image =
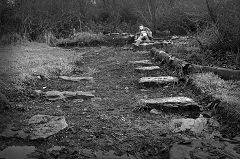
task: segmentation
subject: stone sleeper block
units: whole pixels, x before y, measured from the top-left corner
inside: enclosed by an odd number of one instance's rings
[[[161,68],[158,66],[150,66],[148,67],[139,67],[135,68],[135,70],[142,71],[147,71],[158,70]]]
[[[152,62],[149,60],[141,60],[139,61],[129,61],[129,63],[134,64],[139,64],[148,65],[152,65]]]
[[[173,110],[178,111],[185,110],[198,111],[198,113],[201,109],[201,106],[197,103],[191,99],[186,97],[169,97],[165,98],[161,98],[149,99],[147,100],[143,99],[139,102],[144,103],[151,108],[159,109],[164,110]]]
[[[167,76],[161,76],[157,77],[142,77],[139,81],[140,84],[147,83],[152,83],[161,84],[174,82],[178,82],[178,78],[177,77]]]
[[[198,104],[191,99],[186,97],[168,97],[166,98],[160,98],[150,99],[143,101],[147,104],[160,104],[175,103],[181,103],[179,104],[183,103],[183,104],[187,103],[191,103]]]
[[[71,81],[76,81],[76,82],[85,80],[88,81],[93,81],[93,77],[81,77],[67,76],[60,76],[58,77],[64,80]]]

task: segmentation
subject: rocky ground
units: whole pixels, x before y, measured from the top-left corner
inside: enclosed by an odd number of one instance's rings
[[[29,83],[28,88],[34,91],[31,99],[15,103],[15,109],[1,114],[0,141],[0,158],[19,158],[80,158],[143,159],[147,158],[180,159],[190,158],[194,159],[217,158],[235,159],[240,157],[239,136],[227,140],[220,132],[221,123],[217,122],[214,117],[207,115],[205,108],[210,102],[184,82],[178,75],[178,71],[164,66],[156,67],[147,51],[133,51],[126,47],[93,47],[89,53],[89,48],[75,48],[76,53],[82,54],[77,65],[78,69],[71,74],[57,78],[48,79],[41,77],[33,83]]]

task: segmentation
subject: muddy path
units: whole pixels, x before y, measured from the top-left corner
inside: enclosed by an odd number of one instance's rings
[[[189,112],[174,112],[160,111],[154,112],[149,109],[142,109],[142,103],[138,100],[145,99],[172,97],[179,96],[191,98],[200,105],[206,105],[203,100],[201,94],[196,94],[191,87],[181,82],[155,87],[141,87],[138,82],[141,77],[166,76],[178,76],[178,72],[163,65],[156,71],[149,71],[141,72],[134,70],[137,66],[128,62],[142,60],[151,60],[148,52],[144,51],[134,51],[125,49],[121,47],[94,47],[90,48],[79,48],[75,51],[82,55],[77,64],[78,69],[73,73],[67,76],[82,76],[93,77],[93,80],[76,82],[59,79],[39,79],[37,82],[29,84],[29,89],[35,90],[50,91],[54,90],[61,91],[87,91],[92,93],[96,97],[89,99],[71,99],[51,101],[42,96],[34,96],[28,101],[16,103],[19,109],[9,113],[2,114],[2,121],[1,132],[5,129],[8,124],[13,124],[14,130],[20,130],[25,126],[28,119],[34,115],[41,114],[55,116],[64,116],[68,125],[65,129],[45,139],[30,140],[13,137],[0,137],[1,145],[0,150],[3,150],[9,146],[30,146],[30,157],[35,158],[125,158],[133,159],[148,158],[161,158],[165,159],[170,158],[183,158],[187,156],[198,158],[211,157],[215,158],[222,157],[234,158],[239,157],[237,150],[231,151],[235,146],[230,146],[229,151],[224,151],[228,144],[219,140],[220,136],[218,130],[220,125],[214,125],[208,126],[204,125],[202,129],[196,133],[188,129],[177,131],[171,126],[177,127],[181,127],[181,121],[179,126],[174,125],[171,121],[178,119],[190,119],[187,121],[193,121],[199,117]],[[200,152],[198,148],[206,147]],[[239,141],[234,140],[236,144]],[[214,146],[212,141],[216,142]],[[34,146],[34,151],[31,146]]]

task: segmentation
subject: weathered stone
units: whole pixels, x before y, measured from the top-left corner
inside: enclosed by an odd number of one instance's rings
[[[65,117],[61,116],[57,117],[59,116],[40,115],[35,115],[29,119],[28,123],[30,127],[30,131],[29,138],[32,140],[42,138],[46,138],[57,133],[62,130],[66,128],[68,125],[66,122]]]
[[[200,117],[196,119],[188,118],[175,119],[171,120],[169,125],[170,129],[174,132],[180,132],[184,131],[189,130],[195,133],[200,133],[206,129],[207,129],[207,127],[208,119],[201,116]]]
[[[196,102],[189,98],[185,97],[166,97],[168,98],[163,98],[147,99],[148,100],[142,99],[141,102],[146,104],[147,106],[152,107],[158,109],[165,109],[182,110],[195,110],[200,111],[200,107],[201,108]]]
[[[139,65],[149,65],[147,66],[152,65],[154,64],[149,60],[142,60],[138,61],[129,61],[129,63]]]
[[[88,98],[93,98],[94,96],[91,92],[87,92],[77,91],[74,92],[70,91],[62,91],[64,92],[56,91],[50,91],[43,93],[46,95],[44,96],[48,98],[47,99],[52,101],[66,99],[74,99],[85,98],[83,99]]]
[[[33,146],[10,146],[12,147],[8,147],[2,151],[0,151],[0,158],[9,159],[32,159],[32,158],[27,156],[32,153],[37,149]]]
[[[240,145],[227,142],[223,142],[215,140],[195,140],[185,143],[174,143],[169,152],[169,158],[172,159],[189,159],[196,158],[200,159],[213,158],[219,158],[220,155],[221,157],[222,158],[228,158],[235,159],[240,158],[240,154],[238,150]]]
[[[44,93],[45,97],[49,100],[53,101],[58,100],[65,99],[65,95],[64,97],[63,92],[57,91],[48,91]]]
[[[146,67],[138,67],[134,69],[137,71],[151,71],[160,70],[160,67],[158,66],[150,66]]]
[[[41,90],[34,90],[34,95],[39,96],[43,94],[43,91]]]
[[[60,76],[58,77],[64,80],[71,81],[79,82],[82,81],[91,81],[92,82],[93,81],[93,77],[82,77],[68,76]]]
[[[143,77],[139,80],[139,84],[165,84],[174,83],[178,82],[178,78],[177,77],[167,76],[161,76],[157,77]]]
[[[63,94],[66,98],[71,98],[75,99],[84,98],[94,98],[95,97],[91,92],[87,92],[77,91],[76,92],[64,91]]]
[[[21,138],[25,139],[28,138],[32,140],[42,138],[46,138],[57,133],[61,130],[65,129],[68,125],[66,122],[65,117],[61,116],[57,117],[59,116],[41,115],[36,115],[32,117],[31,117],[28,122],[28,125],[23,128],[24,129],[18,130],[14,130],[14,126],[13,128],[11,125],[6,128],[0,135],[0,136],[5,137],[14,137]]]

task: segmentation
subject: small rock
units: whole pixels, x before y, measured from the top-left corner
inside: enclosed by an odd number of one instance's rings
[[[42,95],[43,91],[42,93],[42,90],[34,90],[34,93],[38,96]]]
[[[82,81],[91,81],[92,82],[93,81],[93,77],[81,77],[67,76],[60,76],[58,77],[64,80],[71,81],[79,82]]]
[[[139,65],[137,64],[142,65],[153,65],[153,63],[149,60],[141,60],[139,61],[129,61],[129,63]]]
[[[207,122],[208,122],[206,118],[203,118],[201,115],[199,118],[195,119],[187,118],[177,119],[173,119],[170,123],[170,128],[171,128],[173,132],[180,132],[184,131],[189,130],[195,133],[200,133],[207,128]]]
[[[54,100],[65,99],[65,98],[62,92],[58,91],[49,91],[45,92],[45,97],[46,97],[50,100]]]
[[[154,107],[158,107],[160,109],[173,109],[180,110],[178,109],[189,110],[195,110],[200,111],[200,109],[201,107],[195,102],[191,99],[186,97],[168,97],[164,98],[146,99],[141,99],[141,102],[144,103],[151,108],[151,106]]]
[[[158,66],[150,66],[146,67],[138,67],[134,69],[137,71],[151,71],[160,70],[160,67]]]
[[[64,91],[63,94],[66,98],[94,98],[94,96],[91,92],[87,92],[77,91],[76,92]]]

